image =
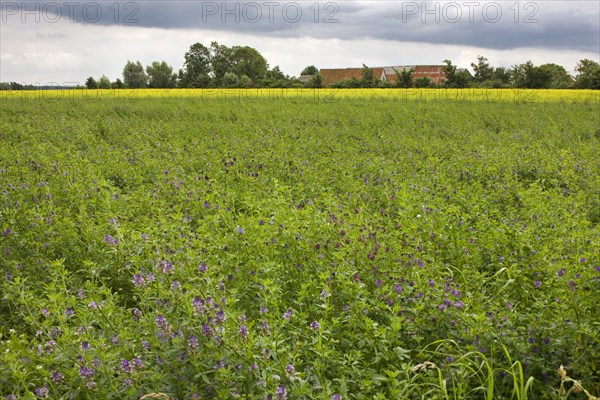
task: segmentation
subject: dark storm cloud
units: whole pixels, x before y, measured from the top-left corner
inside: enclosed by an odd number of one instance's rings
[[[38,8],[44,18],[60,18],[88,24],[116,25],[173,29],[201,29],[281,37],[304,37],[350,39],[362,38],[472,46],[503,50],[524,47],[576,50],[598,52],[600,37],[600,4],[595,1],[571,2],[541,1],[534,2],[472,1],[439,2],[405,1],[401,2],[381,1],[360,2],[346,1],[327,2],[259,1],[254,2],[218,1],[166,1],[77,2],[43,1],[27,4],[28,10]],[[2,2],[3,18],[18,18],[22,2]]]

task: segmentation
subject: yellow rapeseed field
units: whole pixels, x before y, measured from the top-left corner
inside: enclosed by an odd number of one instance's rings
[[[456,89],[418,89],[414,88],[404,89],[306,89],[302,88],[294,89],[266,88],[252,89],[231,89],[216,88],[212,89],[124,89],[92,90],[80,89],[58,90],[20,91],[1,91],[0,98],[4,99],[17,98],[37,98],[50,101],[57,99],[71,98],[75,99],[84,98],[88,99],[101,98],[130,99],[152,97],[188,97],[237,100],[257,98],[288,99],[304,99],[309,98],[326,101],[349,97],[354,98],[388,98],[392,100],[502,102],[534,102],[564,102],[575,103],[600,102],[600,91],[588,90],[516,89],[482,89],[478,88]]]

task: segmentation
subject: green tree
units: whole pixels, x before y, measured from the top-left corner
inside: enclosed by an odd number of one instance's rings
[[[180,87],[207,87],[210,81],[211,63],[211,56],[210,51],[207,47],[200,43],[194,43],[185,54],[184,69],[179,73]]]
[[[465,71],[457,70],[457,67],[449,60],[444,60],[445,65],[443,69],[445,76],[444,86],[450,88],[463,88],[468,86],[470,78],[470,75]]]
[[[553,63],[547,63],[549,64],[544,64],[538,67],[542,76],[550,76],[549,84],[547,87],[551,88],[560,89],[568,88],[572,86],[573,80],[564,67]]]
[[[542,68],[534,66],[531,61],[527,61],[527,62],[513,67],[511,72],[513,81],[513,86],[520,88],[534,88],[538,89],[543,88],[551,88],[553,77],[552,68],[546,67]]]
[[[118,78],[111,84],[111,87],[114,89],[123,89],[125,86],[123,82]]]
[[[254,83],[251,78],[246,75],[242,75],[239,79],[239,87],[246,88],[253,87],[254,85]]]
[[[588,89],[593,89],[600,90],[600,64],[592,60],[588,59],[582,59],[576,64],[575,71],[578,73],[576,77],[574,86],[577,88]]]
[[[488,59],[478,54],[477,59],[477,63],[471,63],[471,66],[475,72],[474,79],[477,83],[482,83],[493,79],[494,72],[494,68],[489,65]]]
[[[361,75],[360,86],[366,88],[371,88],[377,86],[377,80],[374,74],[374,73],[373,69],[368,67],[367,65],[363,64],[363,67],[361,71]]]
[[[149,79],[149,88],[171,88],[175,87],[176,81],[176,76],[173,72],[172,67],[168,65],[165,61],[160,62],[155,60],[151,65],[146,67],[146,71],[148,75]]]
[[[323,86],[322,76],[318,73],[317,73],[306,83],[306,87],[313,88],[322,88]]]
[[[305,67],[301,73],[301,75],[316,75],[319,71],[314,65],[310,65],[310,66]]]
[[[231,50],[231,71],[242,78],[244,74],[254,82],[258,82],[265,77],[268,70],[268,65],[266,60],[256,49],[246,46],[234,46]]]
[[[414,68],[409,68],[411,69],[404,69],[401,71],[394,70],[396,82],[395,80],[395,86],[399,88],[408,88],[412,87],[413,84],[412,79],[412,73],[414,72]]]
[[[102,75],[98,82],[98,88],[101,89],[110,89],[111,87],[111,83],[109,78],[104,75]]]
[[[147,86],[148,81],[148,77],[144,71],[144,68],[140,62],[133,63],[132,61],[128,61],[125,66],[123,72],[123,78],[124,83],[127,88],[143,88]]]
[[[87,89],[97,89],[97,84],[96,80],[92,77],[88,77],[86,81],[85,85]]]
[[[428,77],[424,77],[416,79],[414,83],[416,88],[423,88],[432,87],[433,85],[432,80]]]
[[[210,67],[213,78],[213,82],[215,86],[221,86],[221,81],[227,72],[232,72],[232,62],[233,64],[232,55],[233,51],[231,48],[224,45],[219,45],[216,41],[212,41],[210,48]]]
[[[221,81],[222,86],[227,87],[238,87],[239,85],[239,80],[238,76],[231,72],[226,72],[224,76]]]

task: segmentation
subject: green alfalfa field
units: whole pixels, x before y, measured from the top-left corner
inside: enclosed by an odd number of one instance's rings
[[[0,99],[0,394],[7,399],[231,399],[590,399],[600,395],[600,98],[597,92],[559,92],[569,96],[508,90],[492,96],[456,91],[337,91],[271,92],[199,91],[116,91],[91,95],[8,94]]]

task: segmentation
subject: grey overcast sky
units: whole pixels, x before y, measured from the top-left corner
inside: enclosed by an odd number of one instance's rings
[[[98,78],[104,74],[112,80],[121,77],[123,67],[128,60],[141,61],[145,66],[156,60],[165,60],[177,71],[183,64],[185,53],[193,43],[200,42],[208,46],[213,40],[229,46],[246,45],[256,48],[268,61],[271,67],[278,65],[284,73],[297,76],[305,66],[313,64],[319,68],[402,65],[419,64],[440,64],[447,58],[460,67],[469,67],[478,55],[485,55],[492,65],[508,67],[531,60],[536,65],[553,62],[562,65],[572,74],[578,60],[585,58],[600,61],[600,1],[590,1],[288,1],[47,1],[1,1],[0,52],[0,80],[39,84],[83,84],[88,76]]]

